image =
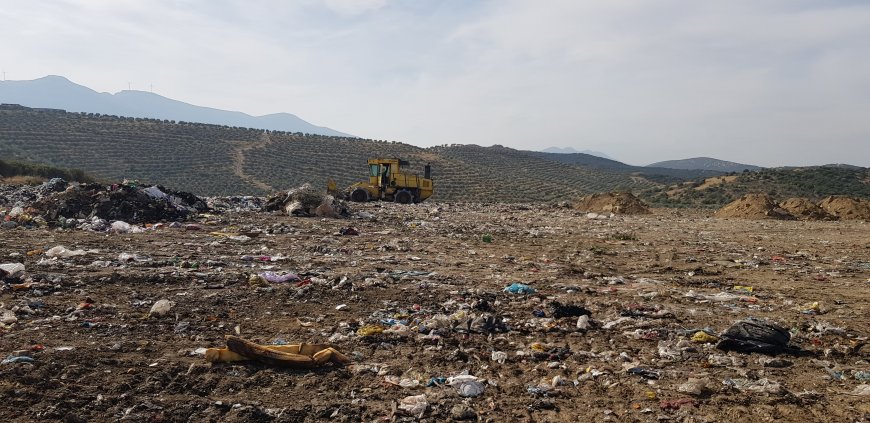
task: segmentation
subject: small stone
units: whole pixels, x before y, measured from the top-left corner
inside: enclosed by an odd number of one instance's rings
[[[462,404],[458,404],[453,406],[450,413],[452,420],[475,420],[477,417],[476,411],[468,405]]]
[[[579,315],[576,325],[576,327],[581,330],[588,330],[591,328],[591,324],[589,320],[589,316],[587,315],[581,315],[580,317]]]

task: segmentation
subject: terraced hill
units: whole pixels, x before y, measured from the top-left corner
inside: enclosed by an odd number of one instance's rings
[[[588,154],[580,153],[563,154],[543,152],[527,152],[530,154],[548,160],[557,161],[568,164],[608,170],[640,176],[652,181],[667,184],[705,177],[710,177],[723,175],[727,172],[709,169],[683,169],[649,166],[633,166],[617,161]]]
[[[866,198],[870,198],[870,168],[836,165],[795,168],[772,168],[751,172],[733,173],[728,175],[686,182],[669,186],[654,187],[641,191],[640,196],[646,201],[656,206],[673,207],[720,207],[748,193],[766,193],[778,201],[796,197],[804,197],[816,201],[830,195],[847,195]]]
[[[410,161],[413,169],[421,169],[425,163],[431,163],[436,185],[434,199],[438,201],[545,201],[572,198],[582,194],[620,189],[641,190],[656,185],[643,178],[615,171],[562,163],[500,146],[482,147],[471,145],[442,146],[425,149],[402,143],[260,130],[214,125],[77,113],[2,105],[0,109],[0,157],[81,169],[99,178],[119,180],[126,178],[158,183],[204,195],[262,194],[275,189],[284,189],[307,182],[323,187],[328,177],[333,177],[343,187],[366,176],[365,159],[373,157],[398,157]]]

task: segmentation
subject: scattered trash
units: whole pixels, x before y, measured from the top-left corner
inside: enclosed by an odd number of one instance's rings
[[[786,329],[765,320],[754,318],[748,318],[734,324],[721,334],[721,339],[716,347],[723,350],[747,353],[757,353],[776,354],[784,352],[788,349],[788,343],[791,337],[790,333]]]
[[[550,303],[551,314],[553,318],[573,317],[586,316],[591,316],[591,312],[583,307],[571,304],[564,305],[556,301]]]
[[[632,367],[627,369],[627,372],[631,374],[638,375],[646,379],[650,379],[655,380],[659,379],[661,376],[661,372],[655,370],[647,369],[639,367]]]
[[[291,215],[307,217],[329,217],[333,218],[350,217],[350,211],[344,202],[336,199],[332,196],[316,190],[307,183],[301,186],[290,190],[285,193],[276,194],[268,198],[263,208],[267,211],[283,211],[286,215]]]
[[[484,392],[485,388],[484,384],[480,382],[480,381],[477,377],[465,374],[467,375],[459,375],[448,378],[446,383],[450,386],[454,387],[459,395],[463,397],[476,397],[480,395]]]
[[[32,357],[20,355],[11,355],[6,358],[0,362],[3,365],[7,364],[20,363],[32,363],[35,361]]]
[[[698,331],[693,334],[692,338],[691,338],[693,342],[702,343],[712,343],[717,342],[719,338],[715,336],[711,335],[704,331]]]
[[[791,361],[779,358],[764,358],[758,361],[765,367],[772,368],[784,368],[792,366],[793,364]]]
[[[10,325],[16,323],[18,319],[15,314],[12,310],[2,310],[2,313],[0,313],[0,324],[6,325]]]
[[[339,365],[350,363],[350,359],[335,349],[327,345],[319,344],[260,345],[235,336],[228,335],[226,338],[227,348],[208,348],[204,354],[206,361],[214,363],[253,360],[272,366],[298,368],[313,368],[322,366],[328,363]]]
[[[384,327],[377,325],[368,325],[360,327],[357,331],[357,335],[361,337],[366,337],[382,333],[384,332]]]
[[[77,250],[70,250],[63,246],[56,246],[51,248],[44,253],[46,257],[53,258],[67,258],[86,255],[86,251],[81,249]]]
[[[766,378],[756,380],[740,379],[727,379],[723,382],[726,386],[730,386],[741,391],[756,392],[772,394],[781,394],[785,393],[785,389],[777,382],[775,382]]]
[[[678,386],[677,391],[683,393],[689,394],[695,396],[700,396],[705,394],[709,392],[710,390],[706,383],[703,379],[691,378],[688,381]]]
[[[301,280],[298,275],[291,273],[283,274],[279,274],[275,272],[268,271],[257,274],[259,277],[265,281],[271,283],[278,283],[295,282]]]
[[[346,228],[342,228],[339,230],[339,234],[345,236],[358,236],[360,232],[356,229],[352,227],[344,227]]]
[[[532,294],[537,291],[531,286],[520,283],[513,283],[503,290],[506,292],[517,294]]]
[[[5,264],[0,264],[0,278],[5,277],[15,277],[19,273],[25,271],[25,265],[21,263],[7,263]]]
[[[409,396],[400,400],[397,408],[408,415],[421,418],[429,406],[425,393],[420,395]]]

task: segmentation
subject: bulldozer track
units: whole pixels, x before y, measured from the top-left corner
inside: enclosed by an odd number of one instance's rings
[[[245,173],[244,168],[247,152],[254,149],[264,148],[271,144],[273,140],[269,134],[264,132],[258,141],[253,143],[238,141],[234,143],[236,147],[232,153],[233,161],[232,168],[235,175],[246,182],[268,193],[276,190],[275,188],[251,175]]]

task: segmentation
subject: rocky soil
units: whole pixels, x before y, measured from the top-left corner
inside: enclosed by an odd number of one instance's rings
[[[717,219],[704,212],[656,210],[650,215],[587,218],[585,211],[544,206],[452,204],[355,204],[351,219],[331,219],[248,212],[201,215],[188,225],[162,225],[136,233],[106,233],[78,229],[18,228],[0,230],[0,265],[22,263],[26,270],[2,277],[0,305],[0,421],[215,421],[546,421],[865,421],[870,418],[870,305],[870,224],[859,220],[828,222]],[[277,368],[253,362],[207,364],[202,348],[221,346],[229,333],[262,343],[327,342],[352,359],[352,364],[307,370]],[[790,352],[773,356],[716,349],[718,337],[735,322],[754,316],[780,325],[790,331]],[[168,313],[149,313],[160,299],[172,302]],[[272,275],[298,275],[285,282],[268,282]],[[515,282],[528,286],[517,293],[503,291]]]

